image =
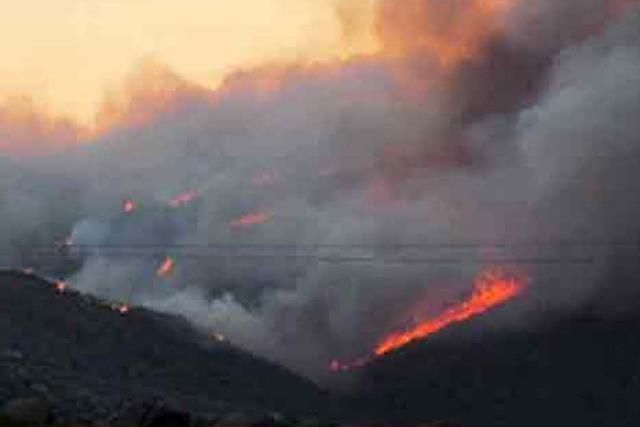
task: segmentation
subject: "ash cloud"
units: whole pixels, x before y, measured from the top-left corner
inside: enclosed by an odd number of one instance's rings
[[[216,94],[189,87],[189,97],[172,96],[169,107],[143,115],[153,98],[129,103],[129,116],[143,118],[67,151],[35,157],[0,156],[0,226],[4,264],[24,266],[32,262],[30,250],[70,234],[75,245],[102,245],[89,255],[75,258],[82,267],[69,279],[78,289],[186,316],[199,327],[224,334],[233,343],[323,382],[330,359],[356,357],[370,350],[380,336],[408,317],[417,301],[427,300],[432,311],[468,291],[472,276],[501,256],[511,259],[532,278],[531,302],[569,310],[604,294],[636,296],[631,258],[616,256],[634,249],[595,245],[557,246],[549,241],[575,242],[633,240],[638,232],[640,203],[634,191],[640,142],[640,16],[636,6],[600,0],[556,2],[543,0],[516,2],[472,55],[446,71],[424,46],[409,46],[401,59],[359,58],[337,67],[285,69],[279,73],[277,90],[257,91],[252,73],[238,73]],[[234,219],[251,212],[269,212],[270,221],[245,228],[229,226]],[[167,206],[169,198],[189,189],[198,189],[199,198],[179,208]],[[166,255],[176,259],[176,271],[165,279],[154,273]],[[453,23],[468,5],[461,0],[445,12]],[[382,20],[402,5],[384,0]],[[125,199],[136,200],[136,211],[125,214],[120,206]],[[407,5],[427,10],[438,2],[422,0]],[[410,31],[428,31],[416,13]],[[564,263],[545,265],[527,259],[567,259]],[[408,264],[397,261],[404,256],[425,258],[425,262]],[[595,257],[597,262],[572,264],[570,259]],[[418,250],[393,245],[427,244]],[[179,92],[181,84],[163,86]],[[623,281],[619,271],[630,272]]]

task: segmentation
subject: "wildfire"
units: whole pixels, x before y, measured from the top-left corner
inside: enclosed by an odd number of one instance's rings
[[[122,208],[123,212],[129,214],[134,212],[136,208],[136,204],[134,200],[129,199],[125,199],[122,204]]]
[[[123,314],[127,314],[130,310],[130,307],[126,304],[120,304],[118,308],[119,313],[125,315]]]
[[[175,262],[171,257],[167,256],[159,267],[156,272],[157,276],[165,278],[169,276],[173,271],[175,267]]]
[[[67,289],[68,285],[63,281],[57,281],[55,285],[56,290],[59,292],[63,292]]]
[[[362,366],[369,362],[372,358],[381,356],[406,345],[414,341],[424,339],[454,323],[458,323],[485,312],[510,300],[522,292],[525,285],[523,280],[515,275],[510,275],[503,269],[494,267],[483,271],[474,279],[473,292],[469,298],[447,309],[437,317],[419,319],[415,325],[409,328],[394,332],[381,339],[369,355],[350,362],[344,362],[336,360],[331,361],[329,367],[330,371],[345,371]]]
[[[252,212],[235,219],[231,222],[231,226],[235,228],[244,228],[259,224],[265,223],[271,219],[273,215],[267,212]]]
[[[482,313],[511,299],[520,293],[524,286],[521,280],[515,277],[507,276],[503,270],[494,268],[483,272],[475,279],[473,293],[468,299],[446,310],[440,315],[431,319],[424,319],[410,329],[392,333],[381,340],[374,350],[375,355],[380,356],[403,346],[413,341],[425,338],[430,335],[437,332],[453,323],[461,322],[471,317]]]
[[[171,207],[177,208],[188,204],[198,198],[202,194],[198,190],[192,189],[187,191],[186,191],[177,195],[169,200],[167,204]]]

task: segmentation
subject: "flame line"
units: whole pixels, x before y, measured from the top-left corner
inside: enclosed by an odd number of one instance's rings
[[[375,346],[371,354],[349,362],[343,362],[336,360],[330,361],[329,369],[335,372],[346,371],[363,366],[371,361],[374,357],[379,357],[398,349],[414,341],[421,340],[446,328],[455,323],[459,323],[505,303],[520,294],[525,289],[525,281],[514,275],[509,275],[501,268],[492,267],[485,270],[474,279],[473,292],[467,299],[450,307],[435,317],[420,319],[416,325],[393,332],[382,338]]]

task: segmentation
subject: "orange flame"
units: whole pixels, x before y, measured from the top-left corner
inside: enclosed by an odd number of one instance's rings
[[[378,342],[371,354],[352,361],[347,362],[336,360],[332,360],[329,365],[330,370],[336,372],[346,371],[363,366],[369,362],[372,358],[381,356],[404,346],[414,341],[424,339],[454,323],[458,323],[485,312],[510,300],[520,294],[525,288],[524,280],[517,276],[508,274],[504,269],[493,267],[483,271],[475,278],[472,295],[466,300],[451,307],[436,317],[419,320],[417,325],[407,329],[391,333]]]
[[[187,204],[193,201],[201,195],[200,191],[193,189],[186,191],[177,195],[170,199],[167,203],[170,207],[176,208]]]
[[[120,304],[118,308],[119,313],[125,315],[123,314],[127,314],[130,310],[130,307],[126,304]]]
[[[57,281],[55,285],[57,291],[60,292],[64,292],[68,286],[64,281]]]
[[[123,212],[128,214],[134,212],[136,208],[136,204],[134,200],[129,199],[125,199],[122,204],[122,208]]]
[[[235,219],[231,222],[231,226],[237,228],[244,228],[259,224],[265,223],[271,219],[273,215],[267,212],[252,212]]]
[[[171,257],[167,256],[156,272],[157,276],[165,278],[169,276],[173,271],[175,266],[175,262],[174,261]]]
[[[511,299],[519,294],[524,288],[522,281],[515,277],[508,276],[500,269],[493,268],[483,272],[475,279],[473,293],[467,300],[448,309],[435,318],[422,320],[415,326],[407,330],[392,333],[380,341],[374,351],[375,355],[380,356],[399,348],[413,341],[425,338],[437,332],[453,323],[461,322],[471,317],[482,313]]]

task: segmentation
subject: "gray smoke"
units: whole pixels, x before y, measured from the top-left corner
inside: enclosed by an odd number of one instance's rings
[[[614,14],[613,2],[603,0],[519,1],[506,20],[506,30],[488,42],[480,59],[462,63],[452,74],[435,83],[417,103],[397,87],[393,67],[383,60],[361,58],[326,73],[291,68],[280,90],[265,95],[251,90],[250,75],[236,74],[213,102],[206,92],[181,100],[147,124],[120,128],[96,140],[37,157],[0,156],[0,221],[2,264],[60,266],[33,258],[33,249],[71,235],[74,245],[92,245],[90,255],[66,255],[81,266],[68,280],[86,292],[183,315],[205,330],[224,334],[233,343],[322,382],[330,359],[356,357],[367,353],[381,336],[427,305],[431,312],[468,291],[474,274],[504,258],[525,272],[532,280],[530,299],[561,310],[576,307],[613,288],[615,294],[638,295],[631,278],[611,286],[616,271],[628,271],[619,253],[630,250],[600,243],[635,239],[640,223],[640,200],[634,189],[640,140],[640,14],[631,5]],[[428,52],[411,53],[401,66],[418,81],[430,80]],[[266,223],[248,227],[231,227],[232,220],[257,210],[270,214]],[[167,200],[188,189],[198,190],[199,198],[186,206],[168,207]],[[156,277],[155,270],[167,255],[176,260],[176,269],[168,278]],[[121,212],[123,199],[136,200],[136,210],[128,214]]]

